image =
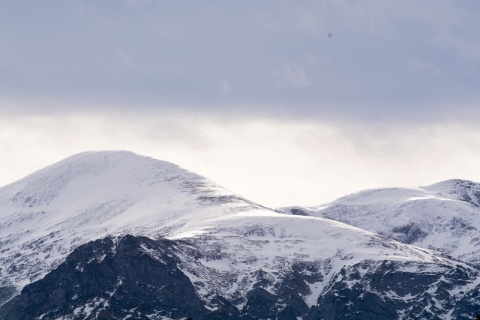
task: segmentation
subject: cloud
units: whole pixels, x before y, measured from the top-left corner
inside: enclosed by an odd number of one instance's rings
[[[445,76],[445,74],[443,70],[437,66],[430,62],[421,60],[419,59],[413,58],[409,61],[411,65],[415,70],[423,71],[427,71],[435,76]]]
[[[19,1],[0,3],[0,12],[13,19],[2,19],[2,29],[13,31],[0,34],[0,41],[4,44],[0,66],[0,100],[18,102],[29,100],[46,105],[52,101],[61,102],[56,112],[75,112],[75,102],[82,106],[109,105],[110,110],[162,111],[172,106],[187,111],[269,114],[319,119],[353,117],[363,121],[379,121],[404,115],[406,123],[420,109],[420,114],[429,114],[422,121],[428,121],[444,102],[455,103],[455,108],[469,114],[480,96],[476,83],[480,81],[480,50],[475,31],[479,29],[478,10],[475,6],[448,0],[432,1],[403,1],[399,2],[370,0],[360,4],[351,1],[263,2],[253,6],[244,1],[228,5],[220,1],[193,4],[188,12],[176,1],[141,1],[106,3],[52,1],[47,5]],[[24,106],[24,113],[43,113],[27,103],[16,103]],[[449,76],[437,77],[442,72]]]
[[[219,80],[223,94],[226,96],[230,95],[231,91],[231,88],[229,82],[225,80]]]
[[[316,120],[292,120],[255,117],[221,116],[216,117],[178,112],[158,114],[141,114],[129,112],[124,114],[112,113],[78,113],[74,115],[40,116],[16,116],[8,118],[0,117],[0,149],[5,156],[0,159],[0,186],[70,155],[87,150],[128,150],[175,163],[209,178],[232,190],[264,205],[273,206],[300,205],[317,205],[365,188],[393,186],[415,186],[451,178],[462,178],[480,181],[478,171],[480,140],[480,129],[475,125],[444,123],[405,126],[388,123],[373,126],[354,123],[335,123]]]
[[[275,78],[274,82],[276,86],[283,87],[294,87],[296,88],[307,87],[311,85],[311,83],[307,77],[305,71],[299,66],[294,64],[292,65],[287,64],[283,64],[278,68],[273,70],[273,74]]]
[[[310,11],[308,11],[302,8],[298,8],[298,9],[294,11],[294,13],[297,19],[295,20],[294,25],[297,29],[303,30],[314,33],[318,33],[322,31],[323,31],[323,27],[321,25],[320,21],[317,16]]]
[[[120,62],[126,67],[131,67],[133,62],[131,58],[125,51],[121,49],[118,49],[114,51],[114,53]]]
[[[125,0],[125,3],[130,6],[140,5],[144,5],[152,3],[151,2],[151,0]]]
[[[37,44],[21,26],[12,26],[22,43],[7,38],[8,47],[6,59],[12,62],[2,67],[3,80],[0,95],[3,99],[16,100],[25,97],[39,101],[62,101],[64,110],[74,110],[71,101],[81,101],[88,107],[89,101],[110,105],[112,109],[135,108],[141,111],[167,108],[171,105],[187,110],[200,110],[214,113],[226,109],[230,112],[242,112],[236,106],[257,105],[255,110],[245,108],[247,112],[269,113],[273,116],[286,113],[307,117],[353,117],[376,120],[382,115],[396,116],[398,109],[402,109],[408,121],[408,110],[422,109],[422,113],[429,114],[437,110],[434,106],[447,101],[468,100],[455,107],[465,109],[480,97],[473,85],[479,76],[474,61],[461,57],[475,54],[459,54],[459,50],[447,45],[447,40],[434,42],[442,32],[467,43],[476,43],[463,31],[474,26],[467,18],[465,25],[460,23],[464,9],[450,10],[453,5],[443,2],[427,11],[417,9],[426,6],[406,1],[401,4],[370,1],[360,7],[350,2],[316,2],[300,4],[286,1],[287,5],[258,5],[254,20],[248,6],[238,5],[231,9],[216,3],[216,14],[212,15],[207,7],[195,6],[196,19],[171,2],[143,4],[131,14],[116,6],[111,10],[99,4],[87,15],[74,19],[66,14],[71,24],[64,25],[65,33],[47,32],[62,24],[62,11],[52,11],[47,19],[33,14],[43,35]],[[429,63],[449,75],[440,81],[430,72],[421,73],[411,66],[412,59]],[[23,43],[29,43],[36,48],[36,57],[31,57]],[[230,89],[220,84],[223,95],[219,93],[218,79],[228,80]],[[229,105],[225,104],[225,95],[235,85],[235,95],[229,95]],[[88,46],[79,45],[72,39],[86,39]],[[256,21],[265,16],[269,27]],[[361,31],[376,28],[381,34]],[[112,48],[121,48],[112,59]],[[329,31],[319,31],[320,37],[314,32],[318,27]],[[335,33],[331,40],[326,36],[327,32]]]
[[[441,34],[433,40],[433,43],[442,47],[453,50],[457,58],[470,62],[472,64],[476,63],[477,67],[480,60],[480,42],[472,41],[473,35],[469,38],[459,37],[450,33]]]
[[[341,1],[332,1],[339,11],[339,15],[343,22],[347,24],[352,31],[356,33],[366,33],[376,35],[386,35],[391,33],[393,25],[391,21],[392,10],[395,5],[391,5],[393,4],[374,0],[363,3],[339,0]]]

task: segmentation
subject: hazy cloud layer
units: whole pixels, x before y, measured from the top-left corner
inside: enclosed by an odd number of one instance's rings
[[[0,186],[8,183],[45,166],[78,152],[89,150],[124,149],[176,163],[190,170],[206,176],[230,189],[264,205],[271,206],[304,205],[318,205],[349,193],[366,188],[393,186],[416,186],[451,178],[461,178],[480,181],[478,166],[480,162],[480,129],[476,126],[441,124],[425,126],[404,127],[357,125],[344,126],[318,121],[295,121],[263,119],[214,118],[188,114],[167,114],[152,116],[133,114],[120,115],[77,114],[77,115],[41,117],[20,117],[0,120],[0,149],[5,156],[0,158]]]
[[[326,0],[320,1],[195,1],[186,3],[175,1],[66,1],[62,0],[40,1],[0,1],[0,102],[4,110],[18,102],[9,112],[47,114],[76,112],[77,108],[98,110],[99,106],[112,110],[161,110],[172,108],[195,112],[230,113],[274,116],[355,119],[362,121],[393,119],[428,121],[445,117],[464,120],[478,114],[480,71],[480,8],[476,0],[384,1],[377,0],[361,1]]]

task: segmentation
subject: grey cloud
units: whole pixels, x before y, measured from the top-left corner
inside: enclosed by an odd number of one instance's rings
[[[276,116],[371,120],[419,118],[426,122],[433,114],[448,115],[454,118],[468,117],[477,110],[476,104],[480,99],[480,47],[475,30],[480,30],[480,11],[472,2],[440,1],[367,1],[360,4],[347,1],[251,1],[231,2],[217,1],[180,3],[175,1],[45,1],[0,1],[0,41],[2,45],[2,58],[0,64],[0,101],[32,101],[36,103],[17,103],[17,112],[72,112],[77,107],[95,110],[102,106],[115,110],[153,111],[173,106],[187,111],[221,113],[247,113]]]

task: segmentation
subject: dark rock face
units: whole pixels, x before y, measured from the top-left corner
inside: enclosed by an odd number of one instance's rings
[[[480,207],[480,185],[469,180],[465,180],[454,179],[452,182],[452,189],[450,190],[450,194],[456,195],[459,200],[467,202],[477,207]]]
[[[0,306],[13,296],[15,293],[15,287],[11,286],[0,286]]]
[[[328,320],[351,319],[360,320],[383,319],[445,319],[449,311],[453,319],[468,319],[479,299],[480,287],[467,289],[478,274],[474,269],[448,264],[389,261],[365,261],[344,267],[330,279],[314,306],[308,306],[304,298],[311,293],[309,285],[324,280],[316,264],[298,261],[275,283],[262,268],[253,273],[254,285],[244,298],[241,309],[221,295],[210,297],[207,302],[201,299],[190,280],[180,269],[182,255],[187,247],[189,256],[199,260],[203,256],[195,247],[187,243],[164,240],[155,241],[144,237],[125,236],[117,239],[107,238],[88,243],[78,248],[56,269],[40,280],[25,287],[20,294],[0,308],[0,320],[49,319],[186,319],[190,317],[196,320],[250,320],[265,319],[288,320]],[[459,292],[459,288],[466,288],[467,292]]]
[[[480,285],[469,292],[463,296],[461,300],[455,305],[455,308],[452,314],[452,319],[474,319],[473,316],[478,308],[480,300]]]
[[[207,312],[189,280],[177,267],[178,260],[173,253],[174,249],[171,242],[166,240],[155,241],[142,237],[125,236],[116,243],[110,238],[94,241],[80,247],[67,257],[67,261],[42,279],[25,287],[20,295],[5,305],[0,312],[0,319],[34,319],[43,316],[43,319],[52,319],[63,316],[68,316],[72,319],[119,319],[129,316],[133,319],[147,319],[145,315],[161,316],[180,319],[195,315],[195,319],[204,319]],[[149,252],[160,257],[155,258],[144,252]]]
[[[470,269],[464,269],[444,267],[440,269],[434,265],[424,264],[424,270],[419,273],[413,273],[409,267],[409,263],[403,263],[388,261],[380,263],[371,263],[365,261],[359,264],[342,269],[325,294],[319,297],[317,314],[309,319],[321,319],[325,320],[348,319],[362,320],[375,319],[445,319],[448,311],[454,309],[456,304],[455,297],[451,294],[455,287],[464,285],[473,276]]]
[[[311,214],[308,210],[301,208],[291,208],[290,211],[291,214],[296,215],[306,216],[310,216]]]
[[[106,238],[88,243],[78,248],[67,257],[66,261],[42,279],[25,287],[19,295],[0,308],[0,319],[8,320],[33,319],[54,319],[60,317],[67,319],[121,319],[128,316],[132,319],[184,319],[191,317],[196,320],[236,320],[273,319],[294,320],[309,313],[309,308],[301,296],[309,291],[307,283],[322,280],[320,275],[315,275],[316,266],[308,263],[297,263],[292,266],[291,272],[284,275],[283,280],[275,284],[266,277],[266,273],[260,269],[253,275],[257,282],[247,295],[244,308],[240,310],[224,297],[217,296],[209,300],[208,306],[200,299],[188,277],[180,270],[176,242],[167,240],[156,241],[143,237],[126,236],[119,239]],[[188,254],[201,259],[201,254],[190,246]],[[264,289],[273,285],[273,294]],[[185,248],[187,244],[183,243],[180,247]]]
[[[415,242],[419,241],[424,238],[429,234],[423,230],[418,226],[414,222],[409,224],[393,228],[389,236],[398,241],[408,244],[412,244]]]

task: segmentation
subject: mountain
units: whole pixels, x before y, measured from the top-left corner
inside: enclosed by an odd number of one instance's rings
[[[209,180],[170,163],[120,151],[116,152],[90,152],[73,156],[37,172],[19,181],[0,189],[0,264],[0,286],[12,290],[42,277],[50,270],[59,265],[74,248],[91,240],[119,234],[132,234],[150,236],[176,234],[189,230],[199,222],[233,212],[248,210],[260,210],[261,207],[237,196]]]
[[[379,233],[388,237],[404,243],[439,251],[480,268],[480,184],[469,181],[459,179],[444,181],[415,189],[397,188],[390,188],[367,190],[352,194],[339,199],[331,203],[315,208],[301,208],[297,207],[287,208],[288,212],[303,212],[304,214],[336,220],[373,232]]]
[[[73,156],[0,189],[0,319],[186,319],[289,319],[460,319],[471,316],[480,283],[478,270],[459,260],[453,260],[434,251],[399,242],[386,236],[329,219],[306,215],[304,211],[288,214],[267,208],[236,195],[207,179],[169,163],[125,152],[90,152]]]

